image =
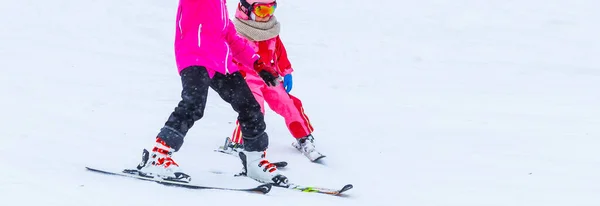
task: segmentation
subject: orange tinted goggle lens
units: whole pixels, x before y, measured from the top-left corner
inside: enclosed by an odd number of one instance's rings
[[[261,17],[265,17],[269,16],[273,14],[276,8],[276,4],[257,4],[259,5],[255,5],[253,11],[256,16]]]

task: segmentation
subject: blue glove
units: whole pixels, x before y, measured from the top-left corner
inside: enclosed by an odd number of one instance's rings
[[[291,74],[287,74],[286,76],[285,74],[283,81],[283,85],[287,93],[289,93],[292,89],[293,82],[292,77],[292,75]]]

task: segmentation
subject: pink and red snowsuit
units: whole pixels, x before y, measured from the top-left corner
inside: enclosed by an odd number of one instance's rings
[[[279,84],[274,87],[267,86],[255,70],[242,70],[245,74],[245,78],[247,83],[261,107],[263,114],[265,113],[264,106],[265,100],[270,108],[275,112],[283,117],[290,132],[294,138],[298,139],[307,136],[313,132],[313,128],[307,116],[304,112],[301,101],[293,95],[287,93],[283,85]],[[279,36],[263,41],[254,41],[246,40],[255,50],[265,62],[274,62],[273,66],[280,76],[284,76],[291,73],[293,70],[287,56],[286,50]],[[239,123],[237,122],[231,140],[236,143],[242,143],[242,136]],[[237,66],[244,66],[240,64]]]

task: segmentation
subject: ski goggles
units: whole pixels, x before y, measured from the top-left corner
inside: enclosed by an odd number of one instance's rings
[[[277,3],[275,2],[272,3],[267,3],[269,4],[261,3],[255,3],[251,5],[251,11],[258,17],[262,17],[260,18],[272,16],[277,6]]]

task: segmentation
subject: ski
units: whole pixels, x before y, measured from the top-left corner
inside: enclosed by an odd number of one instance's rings
[[[120,176],[155,182],[161,184],[169,186],[181,187],[189,189],[202,189],[223,190],[236,191],[255,192],[263,194],[267,193],[271,190],[272,184],[263,184],[255,187],[249,188],[230,188],[222,187],[206,186],[195,184],[178,181],[173,181],[150,177],[140,175],[137,169],[126,169],[121,172],[116,172],[88,167],[85,168],[90,171],[108,175]]]
[[[270,184],[273,186],[281,188],[289,189],[302,192],[311,193],[316,193],[337,196],[343,196],[346,194],[342,194],[345,192],[353,188],[353,184],[347,184],[340,188],[342,189],[334,189],[322,187],[312,186],[305,186],[297,184],[292,183],[288,183],[290,184],[284,185]],[[250,177],[238,174],[231,174],[226,172],[216,171],[211,171],[212,173],[224,175],[232,175],[236,177],[243,177],[248,178]],[[251,178],[250,179],[257,181]]]
[[[295,184],[290,184],[286,186],[273,184],[273,186],[290,189],[309,193],[318,193],[332,195],[337,196],[341,196],[343,192],[347,191],[353,188],[353,184],[348,184],[344,186],[340,189],[334,189],[318,187],[307,186],[303,186]]]

